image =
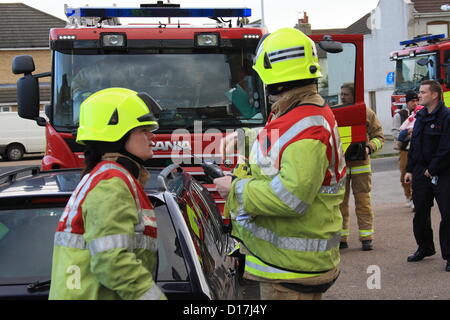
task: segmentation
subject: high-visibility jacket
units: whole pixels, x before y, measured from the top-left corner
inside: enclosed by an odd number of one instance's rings
[[[374,153],[381,150],[385,140],[381,123],[372,109],[366,107],[366,130],[367,136],[366,141],[366,145],[370,150],[370,154]],[[369,156],[366,160],[347,161],[347,173],[352,175],[366,173],[371,173],[370,158]]]
[[[157,262],[157,230],[156,219],[152,206],[140,184],[124,167],[113,161],[102,161],[88,174],[84,176],[73,193],[60,219],[55,236],[50,295],[49,299],[166,299],[154,281]]]
[[[232,219],[232,235],[242,242],[251,254],[246,261],[246,271],[263,278],[272,279],[292,279],[325,272],[334,268],[339,264],[340,259],[338,247],[342,222],[339,206],[344,194],[345,174],[345,163],[336,123],[331,110],[327,105],[322,106],[309,104],[296,107],[274,120],[270,120],[259,133],[250,153],[251,178],[238,178],[233,181],[226,205]]]

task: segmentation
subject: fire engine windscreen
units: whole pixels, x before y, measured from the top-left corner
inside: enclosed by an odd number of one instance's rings
[[[396,61],[396,67],[395,92],[396,94],[405,93],[410,90],[418,91],[422,81],[430,79],[436,79],[436,55],[424,55],[420,56],[416,56],[403,58]]]
[[[159,117],[160,131],[194,127],[194,121],[201,121],[208,126],[227,127],[262,124],[265,120],[265,100],[262,84],[251,66],[252,52],[239,51],[227,53],[185,53],[99,54],[71,54],[55,52],[54,93],[53,124],[57,130],[68,130],[78,126],[80,104],[89,96],[99,90],[110,87],[124,87],[140,92],[145,92],[154,97],[164,110]]]

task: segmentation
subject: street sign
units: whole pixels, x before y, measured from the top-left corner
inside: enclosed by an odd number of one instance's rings
[[[393,85],[394,83],[394,79],[395,75],[394,72],[389,72],[388,74],[387,72],[386,80],[386,84],[389,85]]]

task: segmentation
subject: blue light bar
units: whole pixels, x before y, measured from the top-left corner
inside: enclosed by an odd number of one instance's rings
[[[160,8],[156,7],[148,8],[113,8],[85,7],[83,8],[66,8],[66,15],[68,18],[73,17],[98,17],[104,19],[114,18],[118,17],[127,18],[137,17],[144,18],[150,18],[154,17],[158,18],[165,17],[201,18],[222,17],[251,17],[251,8]]]
[[[435,41],[439,39],[445,38],[445,34],[439,34],[437,35],[426,36],[418,37],[414,38],[410,40],[407,40],[400,42],[400,45],[404,45],[406,46],[411,44],[415,44],[419,42],[426,41],[431,42]]]

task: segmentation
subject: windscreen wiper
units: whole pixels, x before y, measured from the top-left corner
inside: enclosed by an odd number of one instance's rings
[[[35,282],[27,285],[27,290],[30,292],[45,291],[49,289],[50,287],[51,280],[46,280],[48,281],[41,281],[43,282],[37,281]]]

